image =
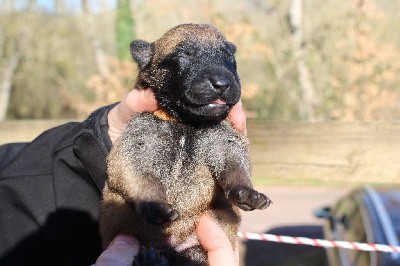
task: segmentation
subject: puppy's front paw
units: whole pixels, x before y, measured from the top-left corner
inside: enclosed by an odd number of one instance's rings
[[[254,189],[247,187],[239,187],[226,191],[227,198],[234,204],[243,210],[250,211],[256,209],[264,209],[268,207],[272,202],[267,196],[254,190]]]
[[[163,225],[163,224],[172,222],[178,218],[179,216],[179,212],[172,207],[172,205],[165,203],[148,202],[144,202],[139,204],[139,211],[142,215],[145,221],[151,224],[156,225]]]

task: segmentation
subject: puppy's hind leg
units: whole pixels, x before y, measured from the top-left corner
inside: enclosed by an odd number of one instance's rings
[[[121,178],[113,179],[117,175],[113,175],[107,182],[103,194],[103,200],[100,221],[100,230],[102,237],[103,247],[107,246],[115,236],[122,233],[127,234],[132,234],[139,238],[149,240],[145,244],[151,246],[162,245],[164,237],[160,227],[175,220],[179,217],[179,213],[167,202],[165,192],[158,180],[153,180],[152,186],[148,177],[132,175],[131,171],[130,179],[136,182],[124,182],[126,179]]]
[[[138,193],[136,193],[136,197],[128,197],[128,203],[132,198],[132,202],[133,202],[137,211],[142,217],[145,221],[153,225],[163,225],[174,221],[179,217],[179,213],[172,205],[168,203],[166,196],[165,190],[162,185],[159,179],[152,177],[147,176],[146,178],[141,179],[139,183],[135,184]]]
[[[161,225],[173,221],[179,217],[178,212],[168,203],[165,190],[159,178],[157,178],[152,172],[143,173],[139,170],[141,167],[135,164],[135,161],[128,158],[123,154],[118,151],[124,149],[122,147],[118,147],[111,151],[109,158],[107,187],[111,192],[119,194],[126,202],[130,204],[143,219],[145,221],[154,225]]]

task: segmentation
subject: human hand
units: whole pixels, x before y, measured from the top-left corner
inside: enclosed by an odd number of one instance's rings
[[[137,90],[135,89],[128,93],[128,95],[117,105],[109,111],[108,116],[108,132],[112,143],[115,143],[116,139],[121,135],[132,116],[136,113],[143,112],[151,112],[156,111],[159,107],[158,103],[155,98],[153,93],[150,88],[142,90]],[[228,116],[228,118],[236,129],[245,135],[247,134],[246,123],[246,118],[244,112],[242,108],[242,102],[240,101],[234,106],[233,106]]]
[[[207,253],[210,266],[217,266],[221,265],[232,266],[237,266],[239,261],[238,248],[237,244],[234,251],[227,236],[214,220],[206,214],[203,214],[200,218],[199,223],[196,229],[196,233],[200,243]],[[110,244],[106,250],[100,255],[96,262],[95,266],[123,266],[132,265],[134,257],[138,255],[140,247],[138,240],[135,237],[127,235],[118,235]]]
[[[139,253],[140,245],[138,240],[134,237],[130,235],[118,235],[110,244],[106,250],[104,250],[97,260],[95,266],[130,266],[133,264],[134,256]]]
[[[235,105],[233,106],[228,115],[228,119],[232,124],[234,128],[235,128],[244,135],[247,136],[247,129],[246,120],[246,116],[243,109],[242,102],[240,99],[239,102]]]
[[[154,96],[153,92],[149,89],[139,90],[135,89],[129,92],[127,96],[117,105],[109,111],[108,116],[108,133],[113,144],[114,144],[117,138],[121,135],[132,116],[136,113],[148,111],[149,112],[156,111],[159,107],[157,101]]]
[[[234,250],[227,236],[223,230],[219,226],[209,215],[203,214],[200,218],[199,222],[196,228],[196,233],[199,241],[202,247],[206,250],[208,257],[209,265],[212,266],[222,265],[229,266],[235,266],[239,265],[239,249],[237,240],[235,250]]]

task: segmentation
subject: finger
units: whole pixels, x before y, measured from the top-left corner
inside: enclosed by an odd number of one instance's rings
[[[128,235],[118,235],[110,244],[106,250],[104,250],[97,260],[95,266],[128,266],[132,265],[134,258],[139,252],[140,247],[139,242],[135,237]]]
[[[154,94],[150,88],[146,88],[148,89],[139,90],[135,89],[130,92],[129,93],[125,99],[129,114],[131,115],[138,112],[142,112],[146,111],[150,112],[154,111],[158,109],[158,103],[154,95]]]
[[[236,264],[239,265],[239,242],[240,241],[236,240],[234,252]]]
[[[242,101],[240,100],[237,104],[233,106],[228,115],[228,120],[231,121],[232,124],[234,128],[235,128],[244,135],[245,135],[246,137],[247,133],[246,116],[243,110]]]
[[[196,229],[196,233],[198,237],[199,241],[202,246],[207,252],[210,266],[221,265],[232,266],[237,265],[236,255],[235,254],[228,238],[224,231],[207,215],[202,215],[200,219],[199,223]]]
[[[108,116],[108,131],[112,144],[121,135],[132,116],[136,113],[148,111],[149,113],[158,109],[158,104],[153,93],[151,89],[138,90],[134,89],[117,105],[109,111]]]
[[[120,123],[124,124],[128,123],[131,118],[133,114],[146,111],[150,112],[154,111],[158,109],[158,104],[153,93],[151,89],[146,89],[140,90],[134,89],[129,92],[127,96],[116,106],[116,111],[117,118]]]

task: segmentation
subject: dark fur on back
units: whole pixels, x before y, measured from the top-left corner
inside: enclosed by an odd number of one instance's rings
[[[194,232],[196,225],[201,214],[206,212],[213,216],[230,238],[231,244],[235,247],[237,230],[240,222],[240,215],[238,207],[244,210],[262,209],[268,207],[270,200],[264,195],[254,190],[250,180],[250,165],[248,140],[224,120],[232,106],[237,103],[240,97],[240,85],[234,55],[235,49],[218,30],[207,25],[184,24],[170,30],[156,42],[134,41],[131,45],[132,56],[138,64],[140,71],[135,89],[151,87],[162,107],[173,119],[165,120],[153,113],[144,113],[135,115],[113,148],[109,156],[108,172],[109,176],[104,191],[100,225],[100,231],[105,248],[117,234],[124,233],[136,235],[143,245],[162,250],[172,265],[207,265],[206,254],[199,244]]]

